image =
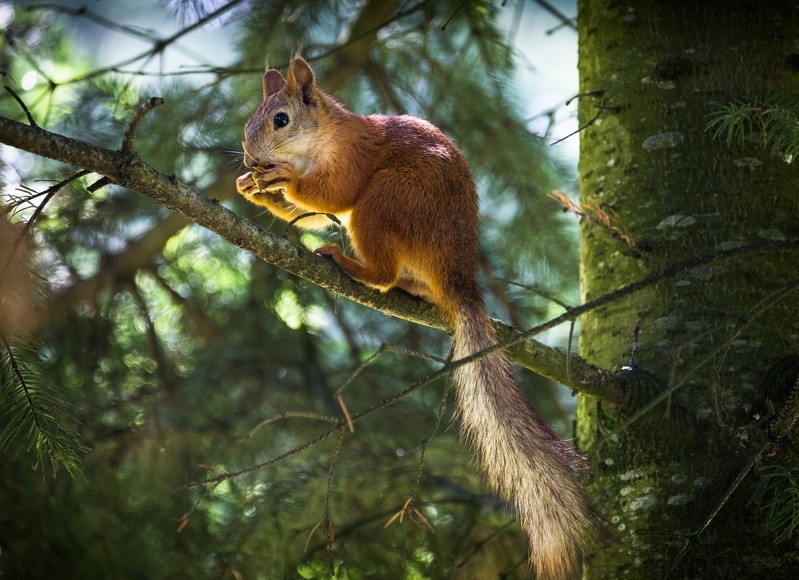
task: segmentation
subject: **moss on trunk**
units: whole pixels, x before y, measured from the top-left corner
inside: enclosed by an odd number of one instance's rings
[[[761,447],[764,435],[756,414],[762,376],[783,357],[798,351],[797,293],[780,293],[790,281],[799,278],[799,258],[795,252],[767,252],[754,258],[719,261],[686,273],[582,317],[581,356],[600,367],[620,367],[629,361],[635,327],[640,324],[640,343],[632,371],[623,371],[637,402],[624,410],[603,409],[586,397],[579,402],[578,439],[594,463],[593,489],[617,532],[617,541],[591,561],[588,578],[721,577],[789,577],[799,560],[796,543],[774,545],[773,538],[758,533],[763,523],[762,512],[746,505],[756,470],[743,481],[715,517],[711,516],[750,457]],[[729,146],[706,129],[709,114],[738,97],[796,96],[799,15],[798,2],[766,3],[755,0],[711,4],[688,2],[626,2],[583,0],[579,14],[581,94],[580,119],[583,125],[580,170],[582,203],[591,202],[610,215],[617,214],[635,241],[634,249],[592,222],[582,224],[581,279],[584,300],[596,298],[678,261],[747,243],[799,236],[797,168],[765,150],[756,134],[741,145]],[[627,425],[637,406],[669,388],[675,391],[659,405]]]

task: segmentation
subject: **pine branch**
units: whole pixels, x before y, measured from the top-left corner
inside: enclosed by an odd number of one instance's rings
[[[762,475],[755,488],[749,501],[748,506],[762,500],[761,510],[766,511],[765,532],[775,534],[775,543],[779,543],[791,538],[799,525],[799,464],[785,466],[777,464],[764,467]]]
[[[785,103],[777,97],[771,95],[762,100],[754,99],[739,99],[723,106],[710,115],[706,128],[713,131],[713,138],[723,138],[728,145],[736,144],[742,145],[748,140],[759,141],[764,148],[768,149],[771,155],[780,157],[789,163],[799,152],[799,110],[795,105]]]
[[[63,426],[62,422],[67,403],[59,397],[55,389],[41,380],[41,373],[34,368],[36,352],[20,344],[13,344],[6,336],[0,336],[0,422],[4,426],[0,432],[0,449],[16,448],[17,452],[22,449],[33,452],[35,457],[33,467],[46,471],[49,464],[55,475],[59,467],[63,467],[71,474],[77,469],[79,462],[79,453],[88,450],[81,443],[77,433]]]
[[[62,85],[71,84],[88,81],[102,76],[110,72],[116,72],[125,67],[140,61],[145,61],[164,52],[166,48],[174,44],[182,37],[221,17],[241,3],[243,0],[230,0],[213,11],[200,18],[169,36],[164,38],[152,38],[152,46],[144,51],[115,64],[80,75],[59,84]],[[141,33],[137,35],[138,37],[142,37]]]

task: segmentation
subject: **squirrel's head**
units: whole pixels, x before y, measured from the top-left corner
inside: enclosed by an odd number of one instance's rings
[[[296,56],[291,62],[286,80],[276,69],[267,70],[263,78],[263,101],[245,125],[243,146],[245,165],[252,168],[264,167],[276,161],[289,162],[300,175],[307,171],[311,162],[310,155],[316,146],[316,133],[319,122],[320,109],[324,97],[316,85],[313,72],[305,60]]]

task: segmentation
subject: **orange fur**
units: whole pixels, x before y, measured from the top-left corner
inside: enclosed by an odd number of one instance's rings
[[[497,342],[476,279],[478,243],[478,203],[474,183],[465,159],[455,144],[431,123],[409,116],[361,116],[348,111],[317,87],[310,66],[300,57],[293,59],[286,80],[274,69],[264,75],[264,100],[245,126],[245,163],[254,170],[237,179],[237,188],[244,197],[288,221],[309,211],[335,214],[346,226],[356,259],[346,257],[337,245],[323,245],[316,252],[332,259],[355,280],[384,291],[396,286],[426,298],[441,308],[454,331],[453,353],[457,361]],[[593,532],[602,519],[572,474],[580,459],[532,409],[517,386],[510,364],[502,353],[493,353],[456,369],[458,411],[463,435],[478,455],[490,485],[512,504],[530,540],[531,561],[538,579],[577,578]],[[298,221],[300,227],[317,228],[331,224],[327,217],[316,216]]]

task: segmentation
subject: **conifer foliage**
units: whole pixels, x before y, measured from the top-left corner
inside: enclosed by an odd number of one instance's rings
[[[185,0],[178,2],[29,5],[0,3],[0,69],[6,89],[0,99],[0,115],[29,141],[0,149],[3,220],[17,227],[7,243],[30,239],[21,277],[6,276],[10,257],[3,255],[0,363],[0,573],[7,577],[321,578],[326,577],[425,577],[451,573],[524,575],[526,543],[498,501],[485,491],[453,429],[446,381],[447,335],[358,306],[315,284],[355,294],[389,312],[440,327],[429,308],[404,296],[382,298],[350,286],[330,267],[299,248],[340,240],[339,230],[309,234],[276,222],[235,196],[235,177],[243,172],[240,144],[244,122],[260,101],[264,64],[283,69],[298,50],[312,63],[322,86],[358,113],[411,113],[434,121],[462,147],[479,182],[483,213],[482,278],[493,314],[529,326],[564,309],[546,295],[574,302],[575,232],[544,193],[568,187],[569,173],[548,158],[545,141],[528,130],[522,117],[526,102],[515,89],[516,67],[524,62],[512,47],[526,2],[266,2]],[[29,280],[25,292],[46,295],[23,325],[9,322],[10,281]],[[525,383],[558,427],[568,424],[552,382],[526,374]],[[264,253],[286,267],[268,264],[245,250],[268,240]],[[167,210],[179,201],[184,215]]]

